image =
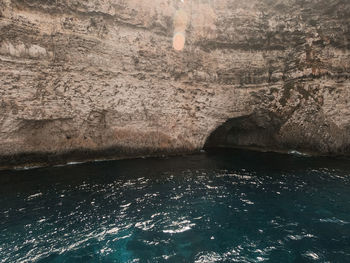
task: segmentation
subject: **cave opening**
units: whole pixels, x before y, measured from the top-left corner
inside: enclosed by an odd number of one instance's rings
[[[227,147],[261,149],[277,149],[281,148],[278,142],[278,133],[280,125],[280,121],[269,114],[259,114],[255,113],[250,115],[229,119],[214,130],[208,137],[203,148],[205,149]]]

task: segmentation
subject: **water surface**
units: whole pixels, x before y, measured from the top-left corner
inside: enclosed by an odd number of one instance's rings
[[[275,154],[232,150],[222,150],[190,156],[102,162],[22,171],[0,171],[0,262],[181,262],[350,262],[350,161],[345,159],[310,158]]]

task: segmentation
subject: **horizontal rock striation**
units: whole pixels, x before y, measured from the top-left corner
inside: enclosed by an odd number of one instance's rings
[[[350,150],[350,6],[349,0],[192,0],[156,0],[152,1],[140,0],[1,0],[0,8],[0,166],[39,162],[52,163],[70,160],[194,152],[206,145],[254,146],[277,149],[295,149],[330,154],[348,154]],[[176,44],[174,34],[180,34],[180,45]]]

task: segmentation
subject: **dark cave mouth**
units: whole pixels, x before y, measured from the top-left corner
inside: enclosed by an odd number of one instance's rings
[[[279,144],[277,136],[279,128],[279,122],[269,116],[265,116],[265,119],[260,117],[255,114],[229,119],[213,131],[207,139],[203,149],[227,147],[225,148],[244,148],[260,150],[281,150],[283,147]]]
[[[280,117],[273,113],[265,111],[255,112],[249,115],[229,119],[214,130],[207,139],[204,146],[204,150],[209,150],[215,148],[235,148],[253,150],[257,151],[286,153],[301,156],[347,156],[350,148],[349,144],[343,143],[337,148],[336,142],[337,137],[331,138],[334,141],[322,141],[324,134],[328,134],[332,132],[327,130],[326,132],[316,133],[305,136],[305,127],[296,125],[289,125],[287,128],[283,127],[284,122]]]

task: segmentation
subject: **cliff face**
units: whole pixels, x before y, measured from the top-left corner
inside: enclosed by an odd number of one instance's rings
[[[0,151],[3,163],[32,161],[36,153],[44,161],[62,154],[69,159],[75,156],[103,154],[134,156],[143,154],[185,152],[200,149],[205,144],[251,145],[284,149],[290,148],[328,153],[350,153],[350,4],[348,0],[186,0],[127,0],[1,0],[0,5]]]

